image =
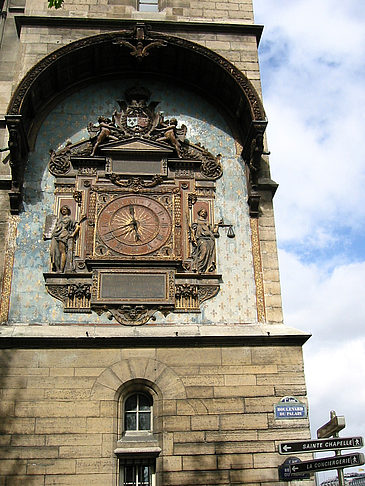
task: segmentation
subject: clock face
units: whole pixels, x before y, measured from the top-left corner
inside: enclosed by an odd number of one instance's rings
[[[171,232],[171,218],[164,206],[155,200],[148,197],[135,195],[137,196],[129,196],[119,197],[113,200],[104,207],[99,216],[97,229],[100,238],[105,245],[116,252],[126,255],[143,255],[151,253],[155,251],[165,244],[169,237]]]

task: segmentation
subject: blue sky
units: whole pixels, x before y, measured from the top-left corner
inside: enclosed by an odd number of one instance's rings
[[[272,177],[280,185],[274,200],[279,252],[285,323],[289,325],[312,333],[312,338],[304,347],[305,363],[313,438],[318,428],[329,419],[329,410],[334,409],[338,415],[345,415],[347,425],[341,436],[365,435],[365,282],[365,153],[363,141],[365,137],[365,3],[360,0],[254,0],[255,22],[265,26],[259,51],[264,103],[269,122],[267,131]],[[320,474],[320,479],[335,476],[335,471]]]

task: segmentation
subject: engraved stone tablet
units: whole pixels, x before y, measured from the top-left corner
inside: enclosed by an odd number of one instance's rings
[[[120,273],[106,274],[107,273],[101,275],[100,287],[100,297],[103,299],[120,299],[124,301],[127,300],[160,300],[166,298],[166,275],[162,274],[152,275],[154,274],[142,274]]]
[[[161,160],[145,160],[141,159],[137,160],[115,160],[115,158],[112,162],[112,172],[119,174],[144,174],[148,175],[163,174],[163,170]]]

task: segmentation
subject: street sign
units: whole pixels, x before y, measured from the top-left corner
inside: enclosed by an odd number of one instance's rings
[[[292,442],[283,443],[279,444],[279,454],[290,454],[297,453],[314,452],[332,450],[353,449],[357,449],[363,447],[363,437],[354,437],[344,438],[340,438],[336,438],[317,440],[296,441]]]
[[[275,417],[277,419],[301,419],[307,417],[307,410],[306,405],[300,402],[295,397],[287,396],[283,397],[279,403],[274,405]]]
[[[337,433],[344,428],[345,428],[345,417],[343,416],[339,416],[333,415],[329,422],[328,422],[321,427],[317,430],[317,435],[318,439],[321,439],[330,437]]]
[[[300,459],[296,457],[288,457],[281,466],[278,467],[279,480],[282,481],[288,481],[306,479],[310,479],[310,475],[308,473],[299,475],[298,474],[294,475],[291,474],[289,469],[289,465],[292,465],[296,464],[301,463]]]
[[[297,464],[289,465],[289,470],[290,474],[314,473],[320,471],[344,468],[348,467],[359,466],[365,463],[364,454],[360,453],[354,453],[352,454],[335,456],[307,461],[302,462]]]

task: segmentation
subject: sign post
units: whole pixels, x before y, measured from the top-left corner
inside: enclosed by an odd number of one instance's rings
[[[332,469],[337,469],[339,486],[345,486],[344,475],[343,469],[347,467],[359,466],[365,464],[365,456],[361,453],[355,453],[344,455],[340,454],[343,449],[360,449],[364,444],[363,438],[358,436],[354,437],[340,438],[339,433],[345,426],[345,418],[342,416],[337,416],[335,411],[330,411],[330,421],[325,424],[317,430],[317,435],[318,439],[311,439],[303,441],[294,441],[279,444],[278,452],[283,455],[288,454],[332,451],[336,451],[334,456],[306,461],[301,461],[296,457],[289,457],[282,465],[278,467],[280,480],[289,481],[297,479],[304,479],[304,475]]]
[[[339,431],[345,428],[345,418],[342,416],[337,417],[335,411],[331,409],[330,414],[330,421],[325,424],[317,430],[317,438],[326,438],[332,436],[335,438],[339,438]],[[343,468],[337,468],[339,486],[345,486],[344,475]],[[336,450],[335,455],[337,456],[341,456],[341,451]]]

